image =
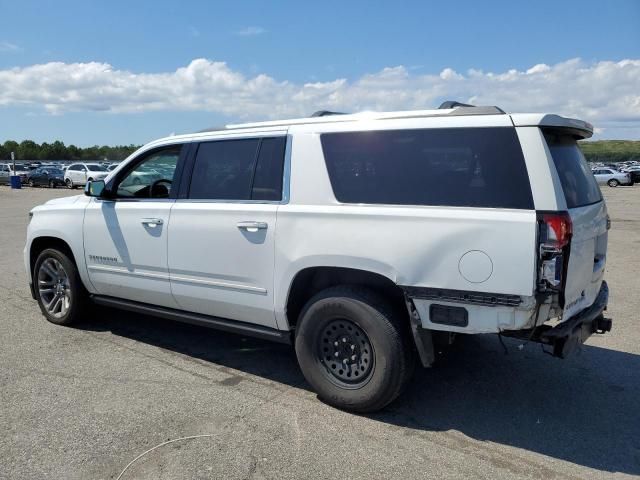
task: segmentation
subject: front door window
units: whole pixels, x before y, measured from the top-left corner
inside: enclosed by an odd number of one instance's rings
[[[139,163],[124,176],[119,182],[116,189],[117,197],[122,198],[168,198],[170,194],[180,153],[181,146],[177,146],[152,153]]]

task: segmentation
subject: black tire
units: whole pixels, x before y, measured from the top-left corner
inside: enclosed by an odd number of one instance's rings
[[[74,187],[72,180],[68,178],[68,179],[65,180],[65,183],[68,189],[73,189]]]
[[[608,187],[614,187],[614,188],[620,185],[619,181],[615,179],[611,179],[606,183],[610,186]]]
[[[55,189],[55,182],[52,180],[50,180],[49,183],[49,188],[53,189],[54,187]]]
[[[33,274],[33,282],[35,295],[42,313],[49,322],[59,325],[70,325],[82,318],[89,312],[90,302],[88,294],[80,278],[76,265],[69,257],[67,253],[51,248],[45,250],[40,253],[35,263]],[[56,315],[50,312],[44,302],[49,299],[47,296],[52,294],[48,293],[45,294],[45,288],[50,286],[48,281],[41,281],[42,278],[47,279],[52,276],[47,274],[45,270],[41,273],[44,264],[49,265],[52,262],[57,262],[61,267],[66,275],[67,281],[63,283],[63,288],[66,300],[68,298],[67,309],[64,314]]]
[[[31,178],[28,182],[29,187],[33,188],[34,186],[35,188],[35,184],[33,180]]]
[[[372,412],[382,409],[398,397],[412,376],[415,365],[414,347],[410,339],[409,320],[399,309],[395,309],[385,298],[365,288],[353,286],[337,286],[322,291],[307,302],[299,318],[295,342],[296,353],[303,375],[315,390],[322,401],[341,409],[357,412]]]

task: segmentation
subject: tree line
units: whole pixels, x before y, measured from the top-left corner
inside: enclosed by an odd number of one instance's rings
[[[19,143],[12,140],[8,140],[0,145],[0,161],[10,160],[11,156],[11,152],[15,152],[15,156],[16,160],[66,160],[74,161],[79,160],[95,160],[118,161],[122,160],[140,147],[133,145],[104,146],[78,147],[72,144],[67,146],[62,141],[55,141],[51,143],[44,142],[39,144],[31,140],[25,140]]]
[[[25,140],[19,143],[12,140],[6,140],[0,147],[0,161],[10,160],[10,152],[15,152],[16,160],[95,160],[118,161],[122,160],[140,147],[133,145],[104,146],[78,147],[72,144],[67,146],[61,141],[39,144],[31,140]],[[600,141],[581,141],[579,144],[587,160],[593,162],[614,162],[634,160],[640,160],[640,141],[614,140],[604,140]]]
[[[640,141],[622,140],[603,140],[599,141],[583,141],[579,142],[580,147],[587,160],[591,162],[595,162],[614,163],[624,161],[640,161]]]

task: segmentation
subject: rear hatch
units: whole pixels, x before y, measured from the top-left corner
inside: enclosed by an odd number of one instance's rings
[[[571,222],[572,235],[569,250],[569,257],[564,284],[563,321],[567,320],[582,310],[592,305],[598,294],[603,279],[606,260],[608,233],[608,218],[606,206],[596,181],[588,166],[584,157],[570,131],[559,129],[543,129],[545,138],[553,159],[564,193]]]

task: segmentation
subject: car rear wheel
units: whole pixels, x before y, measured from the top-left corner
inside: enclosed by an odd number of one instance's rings
[[[620,182],[618,180],[614,179],[611,179],[607,182],[610,187],[615,187],[619,186]]]
[[[365,288],[350,286],[339,286],[324,290],[310,300],[301,313],[296,335],[295,346],[299,363],[304,376],[318,394],[319,398],[329,404],[342,409],[359,412],[370,412],[382,409],[398,396],[410,380],[415,365],[414,348],[409,337],[408,319],[381,296]]]
[[[89,304],[88,294],[82,283],[76,266],[66,253],[55,249],[45,249],[37,258],[34,268],[33,282],[37,300],[43,315],[50,322],[60,325],[69,325],[77,321],[87,313]]]
[[[31,178],[28,182],[29,187],[33,188],[34,186],[35,188],[35,184],[33,180]]]
[[[68,189],[72,189],[74,188],[73,181],[72,183],[71,179],[67,179],[66,178],[65,183]]]

